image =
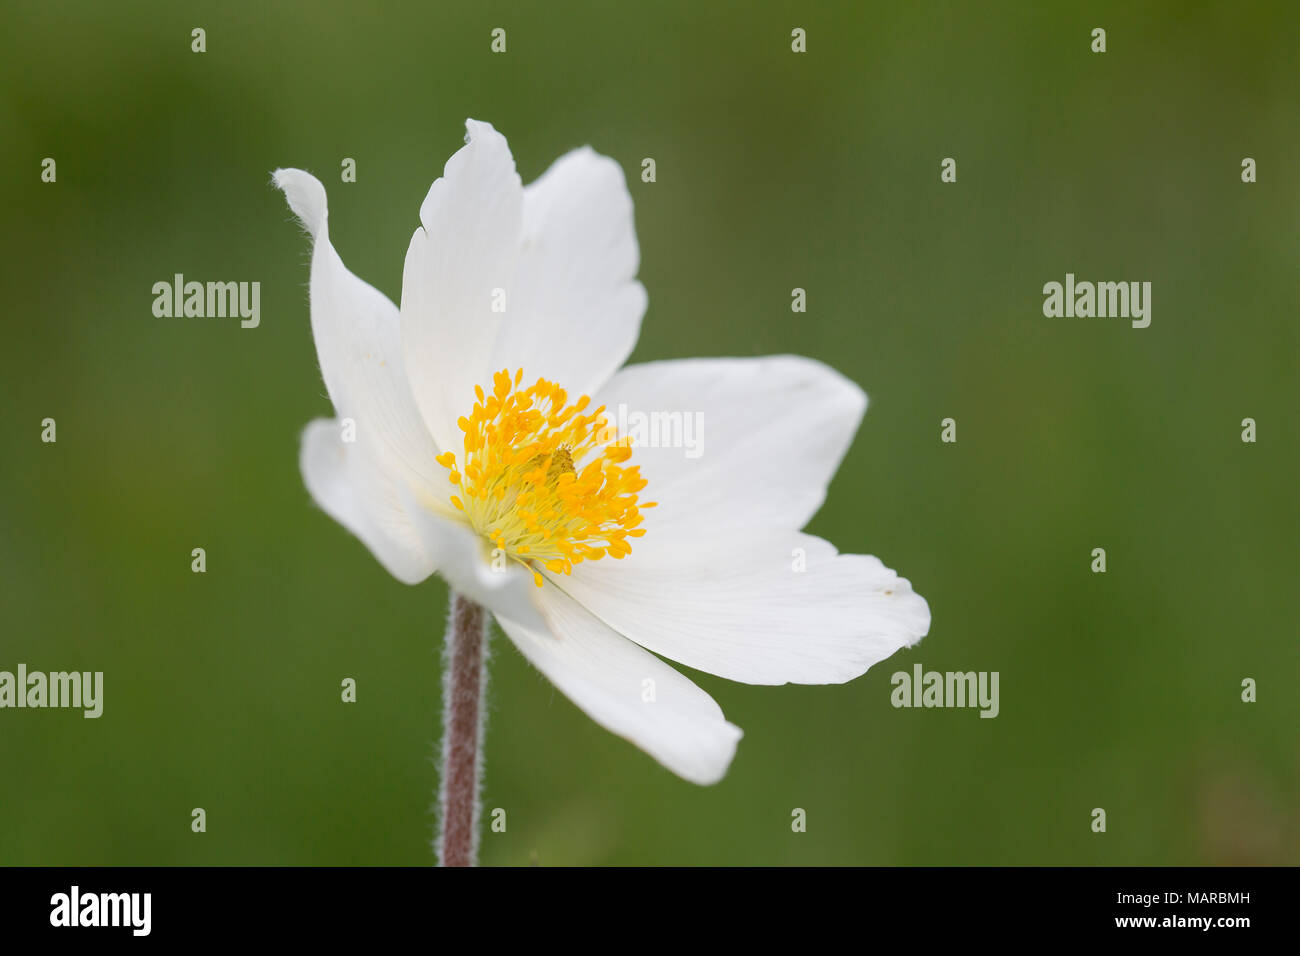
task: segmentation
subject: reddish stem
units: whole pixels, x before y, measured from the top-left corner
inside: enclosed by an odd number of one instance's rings
[[[482,607],[453,592],[444,659],[444,729],[442,778],[440,788],[441,828],[438,844],[438,855],[442,866],[474,866],[477,861],[480,810],[479,799],[483,762],[482,751],[485,717],[487,615]]]

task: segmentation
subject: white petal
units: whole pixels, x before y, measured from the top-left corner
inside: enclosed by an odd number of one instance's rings
[[[426,579],[435,569],[399,502],[390,475],[381,470],[358,443],[346,443],[341,440],[341,422],[319,418],[309,425],[303,435],[300,456],[300,467],[308,491],[323,510],[359,538],[390,573],[403,583],[414,584]]]
[[[384,295],[348,271],[330,243],[325,188],[307,172],[283,168],[274,173],[275,184],[284,191],[290,206],[314,238],[310,286],[310,306],[313,335],[325,384],[339,417],[355,420],[357,442],[387,467],[401,470],[406,481],[438,481],[447,473],[433,460],[438,453],[414,403],[405,376],[402,359],[398,310]]]
[[[405,365],[416,402],[439,447],[460,453],[463,436],[454,423],[474,404],[474,385],[491,384],[491,356],[504,313],[493,311],[494,290],[509,288],[521,237],[523,190],[505,139],[488,124],[468,120],[467,145],[454,154],[444,167],[444,175],[434,182],[420,210],[421,226],[413,235],[406,257],[401,304],[401,331]]]
[[[640,747],[673,772],[694,783],[708,785],[723,778],[743,731],[726,721],[716,702],[694,683],[652,655],[611,631],[549,583],[542,588],[542,605],[551,625],[550,630],[535,629],[501,618],[499,624],[523,654],[583,711],[603,726]]]
[[[453,156],[421,207],[422,226],[411,239],[403,281],[402,330],[407,370],[417,402],[440,447],[458,451],[462,437],[454,422],[474,405],[474,385],[489,386],[493,372],[523,368],[529,383],[542,376],[558,382],[573,396],[594,393],[624,361],[635,344],[646,305],[645,289],[635,280],[639,259],[631,199],[620,165],[586,147],[563,156],[536,182],[523,190],[506,140],[488,124],[468,121],[467,145]]]
[[[490,370],[523,368],[528,382],[543,377],[561,384],[574,398],[581,394],[593,395],[627,359],[636,342],[647,302],[645,290],[635,278],[639,264],[639,249],[635,232],[632,200],[620,165],[585,146],[562,157],[524,191],[522,247],[514,276],[508,289],[507,308]]]
[[[532,628],[545,628],[545,623],[535,603],[543,589],[538,587],[531,572],[514,561],[504,560],[493,566],[493,552],[487,542],[457,517],[448,505],[444,511],[438,502],[416,500],[415,496],[405,495],[401,498],[404,510],[410,516],[425,551],[452,588],[499,616],[508,617]]]
[[[804,534],[779,532],[729,541],[676,535],[676,551],[667,547],[651,555],[639,554],[639,542],[624,560],[582,563],[559,581],[572,597],[618,632],[649,649],[695,669],[750,684],[835,684],[853,679],[900,648],[914,644],[930,630],[930,611],[924,599],[912,591],[910,583],[870,555],[841,555],[826,541]]]
[[[726,536],[745,533],[751,528],[794,531],[802,528],[823,502],[828,484],[846,451],[866,407],[866,396],[856,385],[820,362],[791,355],[760,358],[691,359],[634,365],[620,370],[595,399],[606,407],[610,425],[639,439],[630,462],[639,466],[648,483],[641,500],[658,502],[658,507],[646,512],[647,535],[636,542],[633,549],[648,552],[685,540],[659,531]],[[658,448],[649,426],[660,421]]]

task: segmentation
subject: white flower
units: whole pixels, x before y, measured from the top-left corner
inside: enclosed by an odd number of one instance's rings
[[[436,571],[455,589],[488,608],[520,651],[587,714],[689,780],[706,785],[723,777],[741,735],[709,695],[654,655],[752,685],[844,683],[928,633],[930,614],[925,600],[874,556],[838,555],[833,545],[799,531],[818,508],[867,406],[862,390],[821,363],[798,357],[693,359],[622,366],[636,342],[647,299],[635,276],[640,262],[630,197],[619,164],[584,147],[561,157],[539,180],[524,189],[505,139],[486,123],[468,121],[467,145],[453,155],[427,195],[406,257],[400,308],[347,270],[329,241],[325,189],[300,169],[278,170],[274,179],[314,239],[310,286],[311,319],[321,370],[339,420],[315,420],[305,431],[300,462],[306,486],[320,507],[357,536],[397,579],[414,585]],[[694,458],[672,447],[636,447],[600,428],[597,408],[698,413],[705,428],[703,452]],[[342,440],[345,419],[355,422],[355,441]]]

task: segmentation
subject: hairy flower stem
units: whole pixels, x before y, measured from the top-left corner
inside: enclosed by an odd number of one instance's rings
[[[442,866],[476,866],[479,841],[480,800],[486,708],[488,616],[482,607],[458,594],[452,593],[443,664],[443,723],[442,770],[440,786],[440,828],[436,852]]]

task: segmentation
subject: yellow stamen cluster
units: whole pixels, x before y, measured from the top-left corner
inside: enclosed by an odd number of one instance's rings
[[[462,459],[448,451],[436,458],[463,493],[451,496],[451,504],[464,514],[473,528],[509,558],[531,569],[538,587],[544,583],[540,568],[567,575],[580,562],[609,556],[621,559],[632,551],[628,539],[644,536],[641,509],[655,506],[653,502],[638,504],[638,493],[647,485],[637,466],[624,466],[631,455],[630,440],[614,440],[604,416],[604,405],[585,415],[590,399],[586,395],[569,405],[564,388],[543,379],[521,391],[522,368],[512,377],[506,369],[494,375],[491,395],[476,385],[476,401],[469,416],[457,420],[465,439]]]

